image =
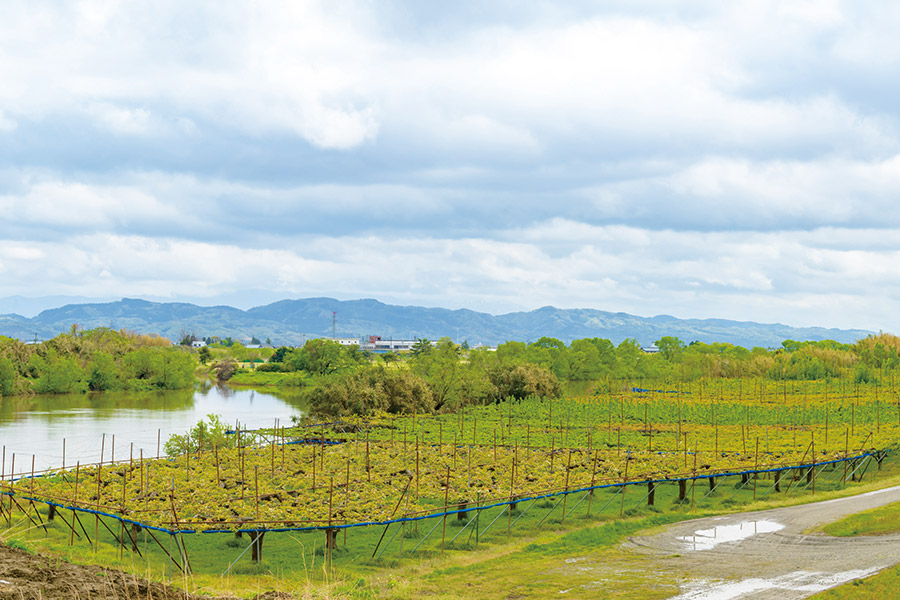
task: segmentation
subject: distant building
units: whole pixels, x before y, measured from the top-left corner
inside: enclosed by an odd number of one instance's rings
[[[376,353],[398,352],[411,351],[413,347],[419,340],[397,340],[391,339],[385,340],[380,336],[369,335],[364,342],[360,344],[360,349]]]
[[[641,349],[644,353],[649,354],[655,354],[659,352],[659,348],[654,344],[651,345],[646,347],[642,347]]]
[[[474,350],[497,351],[497,345],[485,345],[478,343],[474,345],[473,344],[472,349]]]
[[[353,346],[360,346],[361,342],[359,338],[332,338],[331,341],[339,343],[340,345],[348,347]]]
[[[203,340],[193,340],[191,343],[191,347],[194,348],[202,348],[207,346],[207,343]]]

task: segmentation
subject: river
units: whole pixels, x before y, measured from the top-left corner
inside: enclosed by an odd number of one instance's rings
[[[13,465],[14,453],[16,473],[30,473],[33,459],[36,471],[63,466],[63,454],[65,450],[65,466],[99,462],[102,451],[104,461],[128,459],[131,454],[155,457],[171,433],[182,434],[209,414],[217,414],[233,426],[238,422],[249,429],[271,426],[277,421],[283,425],[290,425],[290,416],[305,414],[304,406],[298,398],[287,393],[241,389],[203,384],[196,389],[138,393],[114,392],[70,395],[42,395],[0,399],[0,437],[2,472],[8,477]]]

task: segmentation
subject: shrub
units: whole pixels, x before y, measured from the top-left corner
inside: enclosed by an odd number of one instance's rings
[[[547,397],[558,397],[562,391],[558,378],[546,368],[538,365],[525,363],[517,365],[511,364],[504,364],[496,366],[489,371],[488,376],[494,388],[493,399],[497,401],[507,398],[523,399],[530,396]]]

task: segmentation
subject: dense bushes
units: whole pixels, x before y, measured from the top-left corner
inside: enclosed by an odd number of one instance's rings
[[[488,376],[493,388],[490,392],[490,397],[495,400],[501,400],[507,398],[523,399],[530,396],[549,397],[558,397],[562,391],[558,378],[550,371],[537,365],[529,364],[512,365],[508,364],[500,364],[490,370]]]
[[[11,360],[6,357],[0,357],[0,397],[12,395],[15,389],[16,373],[15,368]]]
[[[457,358],[452,364],[453,368],[424,370],[417,368],[416,364],[374,365],[358,368],[351,372],[333,375],[320,379],[318,383],[308,387],[306,393],[312,413],[332,416],[356,414],[363,415],[376,412],[403,413],[443,411],[452,411],[466,405],[497,401],[508,397],[523,398],[530,396],[558,396],[561,392],[559,380],[546,368],[530,364],[495,364],[487,372],[479,361],[462,362]]]
[[[431,412],[434,408],[434,396],[424,380],[404,368],[390,368],[382,366],[371,366],[357,371],[349,375],[333,377],[319,385],[311,388],[308,394],[311,413],[330,415],[367,414],[380,411],[395,413]]]
[[[145,336],[125,331],[117,332],[105,328],[83,331],[74,328],[70,333],[63,334],[41,344],[30,345],[8,338],[0,338],[0,396],[29,392],[46,393],[80,393],[88,391],[178,389],[193,386],[195,359],[189,351],[171,346],[168,341],[156,336]]]

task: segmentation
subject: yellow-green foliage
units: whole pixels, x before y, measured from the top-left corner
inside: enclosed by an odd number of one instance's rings
[[[210,449],[209,439],[196,451],[166,460],[104,467],[99,476],[96,467],[81,468],[82,482],[77,500],[140,516],[141,520],[168,527],[172,519],[171,491],[180,523],[203,528],[228,527],[247,517],[282,523],[323,522],[355,523],[386,519],[401,496],[405,497],[404,513],[437,511],[446,496],[453,502],[494,501],[588,487],[602,483],[636,482],[815,464],[895,445],[900,428],[894,411],[889,422],[880,420],[881,405],[868,396],[874,388],[863,388],[858,406],[836,395],[812,395],[813,390],[769,388],[768,394],[744,381],[743,385],[686,394],[638,393],[628,389],[595,396],[554,400],[534,398],[470,408],[459,414],[395,415],[380,411],[374,415],[262,433],[270,440],[340,441],[345,443]],[[75,501],[75,477],[71,470],[64,475],[39,478],[33,482],[35,496],[65,503]],[[407,369],[389,368],[391,372],[413,376]],[[841,473],[833,468],[828,472],[832,480]],[[18,484],[31,490],[32,482],[23,480]],[[853,412],[848,419],[841,405]],[[195,442],[200,445],[200,427]]]

